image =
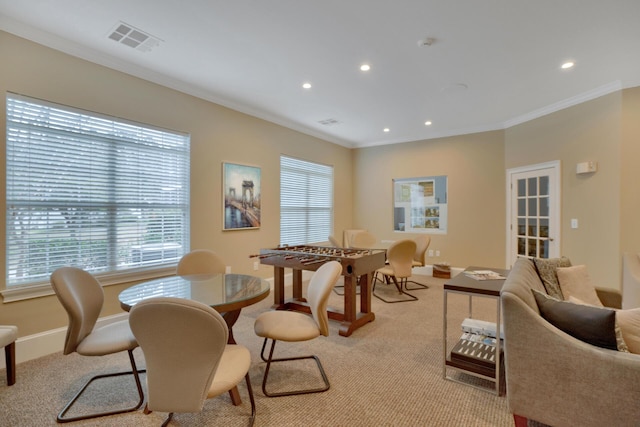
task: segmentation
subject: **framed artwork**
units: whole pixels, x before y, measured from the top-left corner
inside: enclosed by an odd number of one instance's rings
[[[394,209],[393,215],[394,231],[405,232],[421,232],[435,234],[447,234],[447,176],[430,176],[426,177],[393,179]]]
[[[261,170],[259,167],[223,162],[223,169],[222,191],[223,195],[223,230],[255,229],[260,227],[261,223]]]

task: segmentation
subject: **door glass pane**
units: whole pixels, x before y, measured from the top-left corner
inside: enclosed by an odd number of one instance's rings
[[[533,196],[537,195],[537,178],[533,177],[535,178],[529,178],[528,181],[528,194],[529,196]]]
[[[524,238],[518,238],[518,255],[526,255],[526,239]]]
[[[549,176],[541,176],[539,179],[540,190],[539,193],[541,195],[549,195]]]
[[[517,188],[518,196],[521,197],[526,196],[526,180],[524,179],[518,179],[517,182]]]
[[[540,216],[543,216],[548,217],[549,215],[549,197],[542,197],[539,199],[540,207]]]
[[[540,237],[543,238],[548,238],[549,236],[549,220],[547,219],[540,219]]]
[[[528,256],[532,257],[536,257],[537,255],[537,240],[535,239],[528,239]]]
[[[537,219],[529,219],[528,236],[538,237],[537,230]]]
[[[517,215],[520,216],[526,216],[526,199],[518,199],[518,211]]]
[[[528,216],[537,216],[537,198],[528,198]]]
[[[539,258],[549,258],[549,241],[547,240],[543,240],[545,241],[540,241],[541,245],[540,244],[540,249]]]
[[[517,234],[522,236],[526,234],[526,219],[524,218],[519,218],[518,221],[518,227]]]

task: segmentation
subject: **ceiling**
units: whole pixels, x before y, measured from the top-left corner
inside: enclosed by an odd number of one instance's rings
[[[0,0],[0,29],[68,53],[348,147],[362,147],[419,140],[505,128],[617,90],[640,85],[640,1],[634,0],[353,0]],[[122,22],[158,40],[155,46],[149,39],[136,49],[108,37]],[[576,62],[574,68],[562,71],[559,65],[569,60]],[[365,73],[359,69],[365,62],[372,68]],[[301,87],[306,81],[313,86],[308,90]]]

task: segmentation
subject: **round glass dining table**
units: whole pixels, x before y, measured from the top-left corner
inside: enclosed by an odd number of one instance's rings
[[[267,281],[259,277],[240,274],[217,274],[215,275],[195,275],[166,277],[143,282],[130,287],[122,291],[119,295],[119,300],[122,308],[128,312],[137,302],[154,297],[174,297],[195,300],[210,306],[222,313],[237,310],[260,301],[268,296],[270,287]]]
[[[201,275],[173,276],[156,279],[139,283],[124,290],[119,295],[120,306],[128,312],[136,303],[145,299],[156,297],[173,297],[189,299],[203,303],[215,309],[222,314],[229,327],[229,343],[235,344],[232,332],[232,327],[235,323],[242,308],[256,303],[264,299],[269,295],[270,287],[269,282],[259,277],[240,274],[218,274],[214,275]]]
[[[265,299],[270,293],[270,283],[260,277],[238,274],[217,274],[215,275],[201,275],[173,276],[142,282],[123,290],[119,295],[120,306],[128,312],[136,303],[149,298],[158,297],[174,297],[195,300],[210,306],[220,312],[228,326],[229,331],[228,344],[236,344],[232,329],[240,314],[241,309]],[[229,391],[233,405],[241,405],[241,399],[237,387]]]

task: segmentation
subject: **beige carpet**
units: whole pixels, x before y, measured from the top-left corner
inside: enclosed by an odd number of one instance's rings
[[[266,398],[260,390],[264,365],[259,356],[262,341],[253,334],[253,322],[257,315],[271,306],[270,298],[243,311],[234,329],[236,340],[251,349],[253,360],[251,375],[257,406],[255,426],[513,426],[505,398],[466,385],[444,380],[442,376],[442,344],[443,280],[417,275],[416,280],[429,284],[430,289],[413,291],[420,301],[387,304],[373,297],[373,309],[377,318],[347,338],[338,335],[336,322],[331,322],[331,336],[301,344],[278,344],[275,352],[280,355],[316,353],[320,358],[331,381],[331,389],[325,393],[288,397]],[[4,372],[0,372],[0,426],[53,426],[57,413],[89,376],[118,369],[125,370],[128,364],[126,353],[104,357],[63,356],[59,353],[17,365],[17,384],[9,388],[4,381]],[[201,414],[177,414],[171,426],[246,426],[250,409],[244,383],[240,387],[243,404],[237,407],[231,405],[228,395],[207,401]],[[116,403],[130,401],[136,397],[133,381],[116,380],[105,387],[94,387],[95,392],[79,409],[110,401]],[[164,413],[145,414],[136,412],[70,424],[80,426],[159,426],[165,417]],[[314,382],[313,362],[301,362],[288,366],[276,365],[273,369],[273,389],[303,381]],[[450,347],[460,334],[459,326],[467,311],[467,299],[459,294],[449,297]],[[474,299],[474,315],[485,320],[494,320],[496,300],[485,298]],[[329,304],[340,307],[342,298],[333,293]],[[143,367],[143,358],[138,348],[135,354]],[[472,377],[458,375],[461,379],[475,381]]]

